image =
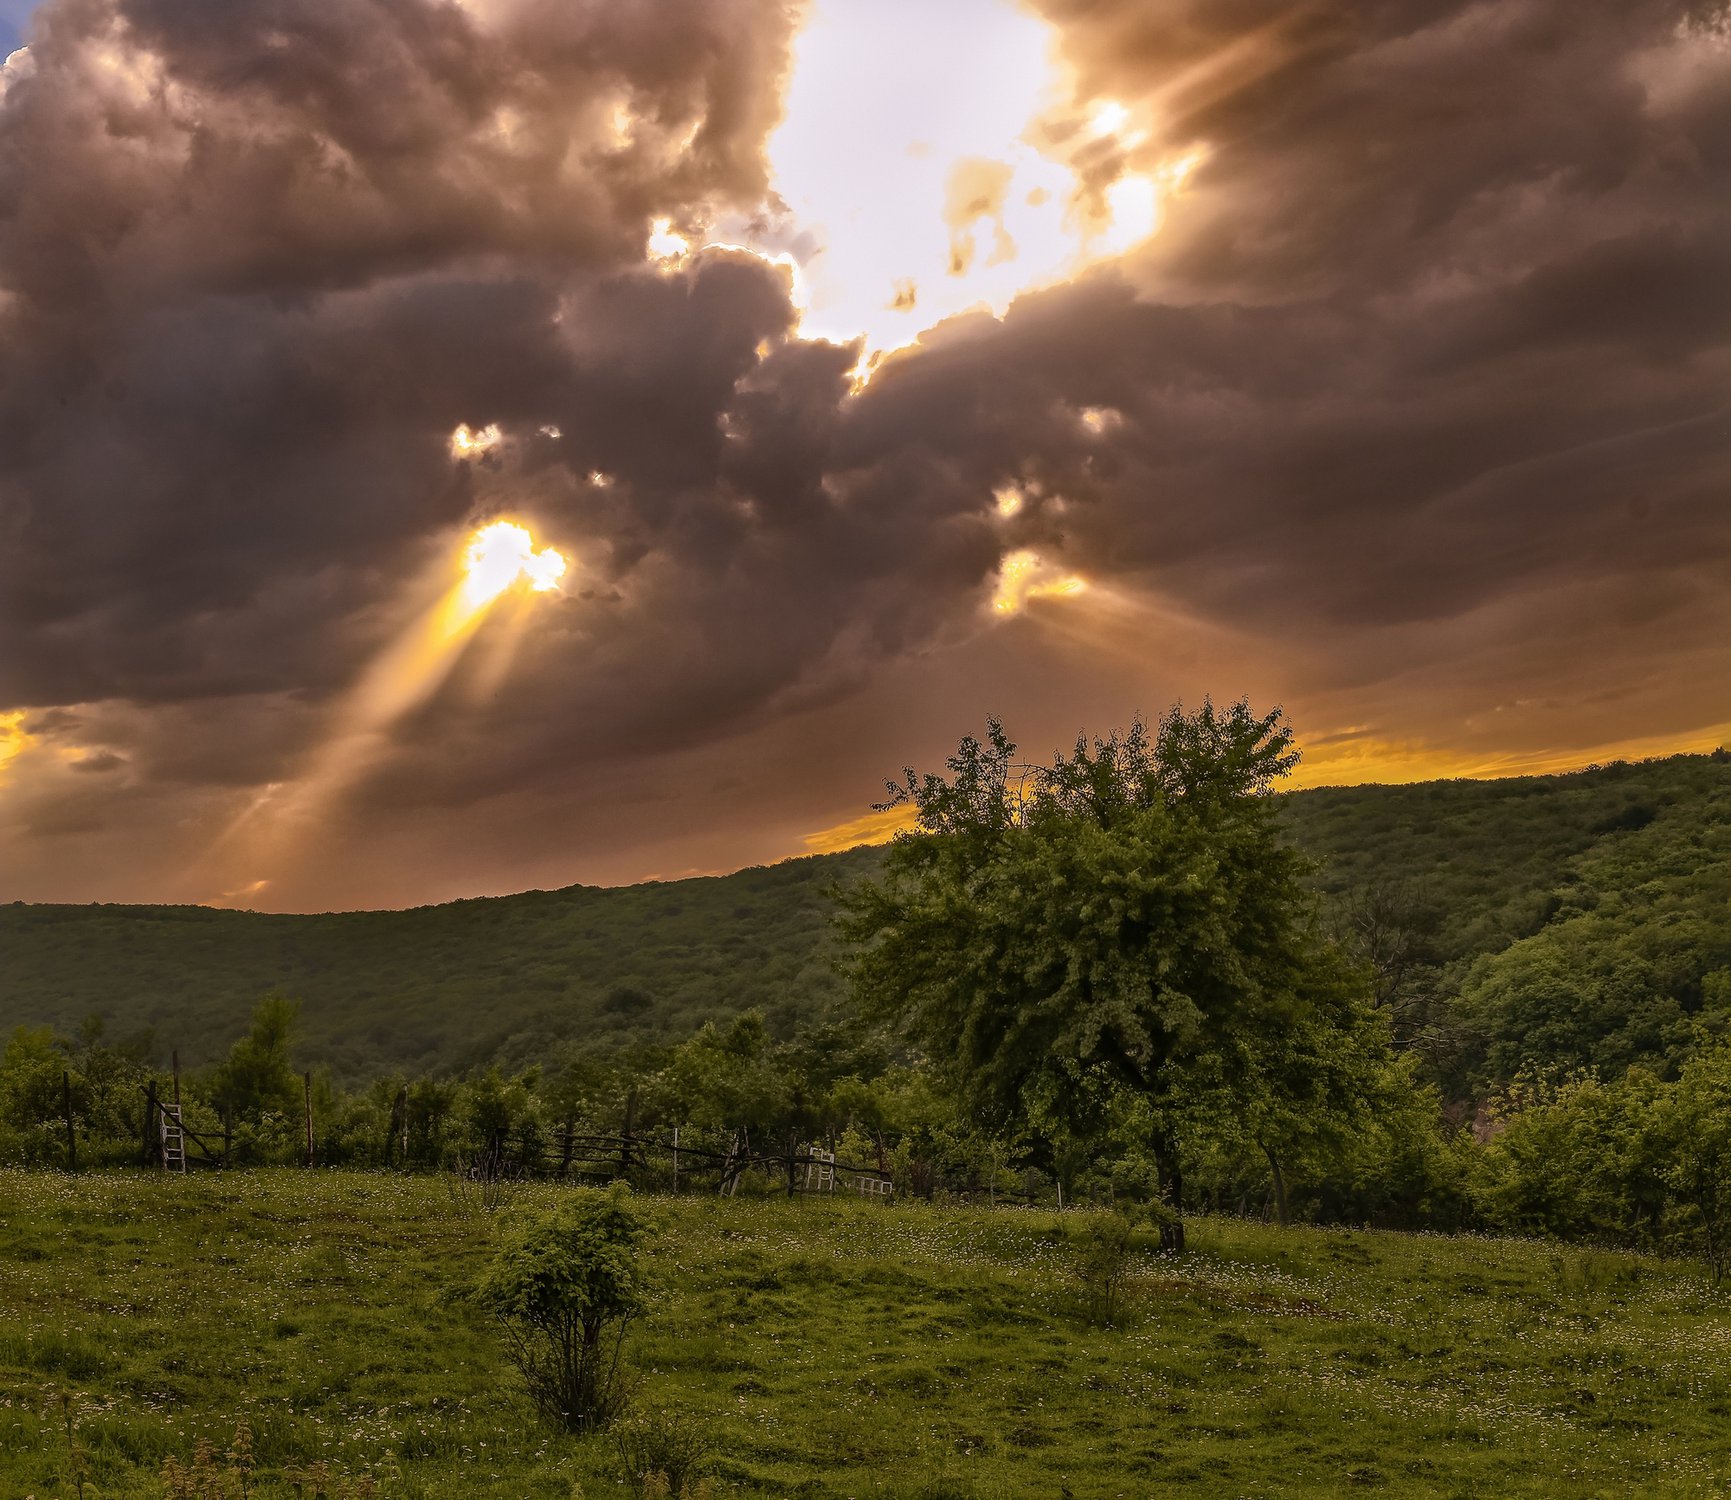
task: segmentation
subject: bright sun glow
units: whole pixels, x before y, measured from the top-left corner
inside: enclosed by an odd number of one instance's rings
[[[1002,561],[992,604],[994,612],[1003,616],[1018,613],[1031,598],[1072,597],[1087,591],[1087,581],[1078,575],[1061,573],[1032,550],[1020,549],[1006,555]]]
[[[557,588],[569,568],[565,556],[553,548],[536,549],[532,536],[524,526],[500,520],[477,531],[464,554],[463,603],[472,609],[491,602],[519,581],[526,582],[533,591],[544,592]]]
[[[449,445],[451,455],[455,460],[487,454],[499,446],[502,440],[501,429],[494,423],[474,431],[466,424],[460,424],[451,435]]]
[[[654,220],[648,246],[651,256],[658,261],[674,261],[685,255],[690,249],[689,241],[683,236],[673,231],[670,218],[662,217]]]
[[[34,741],[24,728],[25,713],[21,710],[0,713],[0,777],[3,777],[9,765],[23,754]]]
[[[1149,131],[1131,108],[1115,100],[1079,100],[1057,60],[1055,27],[1006,0],[815,0],[798,40],[782,123],[768,143],[773,187],[786,212],[732,217],[707,225],[676,225],[667,217],[654,219],[645,249],[655,264],[674,271],[696,250],[720,248],[753,253],[786,271],[802,337],[865,343],[856,377],[863,383],[884,353],[908,346],[948,317],[980,309],[1000,317],[1022,292],[1058,283],[1134,248],[1158,229],[1164,201],[1202,159],[1199,151],[1132,169],[1129,158],[1147,146]]]
[[[783,122],[769,143],[774,186],[792,215],[780,228],[715,226],[760,254],[790,254],[799,265],[803,334],[845,341],[864,335],[867,358],[909,344],[945,318],[979,307],[1000,315],[1018,293],[1072,277],[1100,260],[1123,253],[1156,231],[1162,195],[1194,165],[1193,158],[1150,175],[1119,168],[1114,177],[1100,168],[1146,140],[1128,107],[1109,99],[1078,107],[1055,59],[1055,28],[1006,0],[817,0],[799,38]],[[658,255],[683,252],[680,237],[659,221],[652,245]]]

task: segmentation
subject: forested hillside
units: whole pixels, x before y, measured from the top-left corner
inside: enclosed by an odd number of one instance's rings
[[[190,907],[0,906],[0,1017],[5,1025],[49,1023],[68,1031],[90,1014],[106,1016],[111,1038],[154,1028],[156,1045],[195,1065],[222,1055],[262,994],[278,989],[302,1001],[303,1054],[354,1080],[388,1069],[457,1068],[491,1059],[524,1065],[565,1040],[602,1048],[682,1039],[707,1018],[761,1008],[773,1032],[787,1036],[841,998],[829,959],[829,888],[877,865],[879,852],[867,849],[715,877],[616,889],[577,887],[397,912],[273,916]],[[1426,1050],[1439,1074],[1466,1089],[1511,1076],[1525,1064],[1619,1066],[1638,1058],[1673,1061],[1697,1012],[1731,1007],[1731,760],[1721,752],[1555,776],[1302,791],[1284,799],[1292,839],[1315,858],[1327,914],[1377,966],[1379,990],[1406,1039]]]

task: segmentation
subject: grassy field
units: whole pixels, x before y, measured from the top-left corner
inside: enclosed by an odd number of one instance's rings
[[[1070,1242],[1083,1214],[745,1198],[658,1200],[657,1265],[666,1299],[636,1337],[640,1410],[676,1412],[710,1434],[717,1495],[1106,1497],[1160,1495],[1709,1495],[1731,1483],[1731,1300],[1692,1266],[1538,1244],[1196,1222],[1193,1253],[1179,1262],[1140,1253],[1134,1307],[1115,1330],[1082,1320]],[[461,1211],[439,1179],[287,1172],[204,1177],[0,1175],[0,1495],[158,1496],[164,1458],[189,1459],[200,1437],[225,1450],[244,1419],[255,1447],[254,1497],[366,1492],[384,1496],[592,1497],[624,1493],[611,1440],[553,1437],[530,1418],[492,1326],[461,1294],[486,1256],[499,1220]]]

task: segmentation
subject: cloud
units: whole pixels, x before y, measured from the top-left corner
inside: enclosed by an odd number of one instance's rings
[[[282,905],[388,900],[757,858],[853,827],[883,771],[1000,711],[1053,741],[1200,690],[1282,697],[1320,738],[1358,726],[1348,769],[1522,764],[1602,744],[1688,737],[1731,717],[1731,294],[1731,49],[1712,10],[1649,0],[1587,14],[1561,0],[1366,5],[1045,0],[1084,101],[1119,100],[1140,131],[1113,141],[1112,175],[1197,156],[1148,243],[1119,262],[930,331],[854,389],[857,347],[801,339],[786,269],[744,250],[710,247],[657,263],[649,237],[778,211],[766,164],[798,15],[766,0],[591,4],[409,0],[49,0],[0,103],[0,709],[17,711],[0,805],[1,895],[200,896],[252,886]],[[435,592],[471,527],[508,516],[576,562],[558,595],[489,621],[441,691],[398,725],[381,771],[352,788],[289,870],[199,869],[201,849],[307,763],[342,695]],[[984,158],[942,164],[956,192],[931,234],[986,258],[1002,250],[1003,176]],[[1016,558],[1088,589],[995,614],[991,601]],[[694,803],[668,784],[738,788]]]

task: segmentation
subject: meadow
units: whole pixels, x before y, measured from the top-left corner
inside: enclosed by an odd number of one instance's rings
[[[1127,1308],[1111,1328],[1090,1321],[1074,1271],[1088,1212],[739,1196],[652,1199],[659,1300],[633,1336],[636,1421],[704,1435],[714,1494],[832,1497],[1121,1497],[1155,1495],[1683,1496],[1720,1493],[1731,1480],[1731,1301],[1696,1265],[1542,1242],[1277,1226],[1217,1217],[1193,1221],[1190,1254],[1175,1259],[1138,1246]],[[571,1189],[528,1184],[496,1215],[463,1203],[444,1178],[289,1169],[206,1175],[0,1173],[0,1494],[17,1498],[162,1496],[165,1460],[190,1465],[201,1439],[212,1445],[209,1494],[254,1496],[592,1497],[629,1493],[613,1438],[556,1436],[531,1414],[493,1324],[465,1295],[512,1211]],[[243,1422],[252,1455],[227,1459]]]

